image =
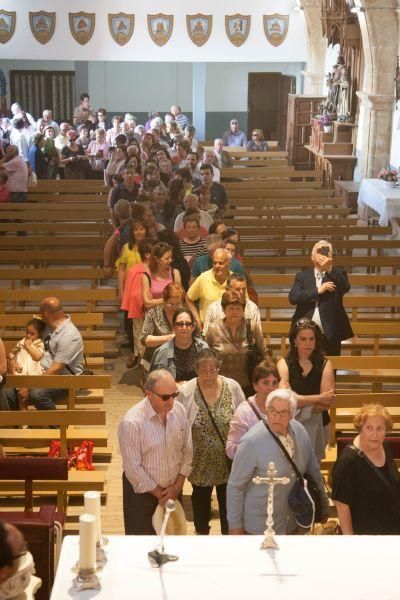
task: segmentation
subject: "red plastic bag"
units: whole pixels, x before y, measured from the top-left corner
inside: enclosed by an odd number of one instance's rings
[[[68,448],[67,454],[68,462],[68,469],[75,468],[77,470],[95,470],[92,462],[93,456],[93,449],[94,445],[92,441],[88,441],[84,440],[77,448]],[[48,456],[51,457],[59,457],[61,444],[59,440],[51,440]]]

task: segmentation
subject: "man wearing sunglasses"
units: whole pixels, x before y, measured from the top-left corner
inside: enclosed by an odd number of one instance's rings
[[[292,324],[304,317],[311,319],[318,324],[323,334],[324,349],[327,355],[341,355],[341,342],[353,336],[349,319],[343,305],[343,297],[350,289],[350,284],[346,272],[339,268],[333,266],[333,249],[331,244],[323,239],[314,244],[311,255],[312,267],[296,274],[294,285],[289,293],[289,300],[291,304],[296,305],[296,310],[293,316]]]
[[[170,373],[162,368],[149,373],[144,388],[147,396],[127,412],[119,425],[118,434],[123,466],[123,504],[125,531],[126,535],[155,535],[152,523],[152,517],[158,505],[163,505],[170,499],[175,500],[181,497],[184,482],[191,472],[192,454],[193,456],[191,429],[183,404],[174,401],[179,393],[174,379]]]
[[[233,118],[230,122],[230,131],[225,132],[223,136],[223,142],[224,146],[239,147],[246,148],[247,144],[247,137],[245,133],[239,129],[239,123],[237,119]]]

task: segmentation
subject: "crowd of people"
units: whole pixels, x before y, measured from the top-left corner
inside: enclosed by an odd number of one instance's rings
[[[221,534],[261,534],[265,528],[267,487],[253,484],[253,476],[266,477],[269,460],[274,462],[280,476],[288,477],[292,485],[278,487],[273,510],[277,533],[294,534],[304,530],[289,502],[289,495],[297,477],[290,460],[302,474],[309,473],[317,486],[324,521],[328,514],[328,498],[319,467],[329,437],[329,409],[335,402],[335,372],[327,355],[340,355],[341,341],[352,336],[350,323],[343,307],[343,297],[351,288],[345,271],[334,266],[333,247],[323,239],[312,247],[310,268],[297,274],[288,298],[295,308],[289,338],[290,348],[275,366],[265,345],[255,289],[242,264],[239,232],[223,223],[229,208],[220,170],[231,163],[224,146],[246,146],[251,150],[265,149],[261,130],[254,130],[250,143],[234,118],[222,139],[215,140],[214,150],[202,150],[185,115],[177,105],[163,119],[155,112],[142,128],[130,114],[108,120],[106,110],[91,111],[88,95],[83,94],[73,117],[73,125],[55,123],[49,110],[37,122],[17,105],[14,122],[4,130],[0,149],[9,144],[0,163],[0,184],[16,180],[15,173],[24,166],[24,178],[30,169],[38,177],[101,178],[112,187],[107,200],[114,232],[104,247],[104,268],[117,273],[118,293],[129,350],[126,367],[140,369],[144,398],[125,414],[118,431],[123,464],[123,497],[126,534],[154,534],[152,516],[158,504],[180,499],[186,478],[192,485],[192,505],[196,534],[209,534],[212,490],[217,489]],[[343,533],[400,533],[400,494],[398,474],[384,437],[393,425],[388,411],[377,404],[363,407],[354,420],[359,435],[339,457],[334,470],[332,494]],[[83,344],[81,336],[57,298],[44,298],[37,317],[27,323],[26,335],[7,357],[0,339],[0,374],[81,374],[83,370]],[[2,389],[0,406],[1,410],[24,410],[31,401],[37,409],[54,409],[67,392],[55,389]],[[13,201],[24,201],[25,190],[12,187]]]

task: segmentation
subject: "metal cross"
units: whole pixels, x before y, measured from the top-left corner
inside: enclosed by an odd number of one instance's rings
[[[264,484],[268,485],[267,516],[266,524],[267,528],[264,533],[265,537],[260,548],[266,549],[267,548],[278,548],[278,545],[274,537],[275,532],[273,528],[274,523],[273,516],[273,494],[275,485],[286,485],[291,481],[286,477],[276,477],[277,473],[274,462],[269,462],[267,472],[267,477],[263,477],[257,476],[252,479],[255,484]]]

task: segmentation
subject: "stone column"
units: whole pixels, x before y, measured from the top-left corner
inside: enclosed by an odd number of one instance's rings
[[[325,76],[325,67],[326,41],[323,37],[321,19],[321,0],[301,0],[301,4],[306,22],[308,34],[308,60],[306,69],[302,73],[305,79],[304,88],[304,94],[308,94],[318,96],[322,95]]]
[[[363,9],[358,15],[362,38],[365,62],[363,85],[362,91],[357,93],[361,101],[362,115],[359,125],[359,138],[358,148],[361,152],[360,173],[362,177],[375,177],[382,166],[386,166],[389,162],[390,154],[392,123],[395,95],[395,88],[394,83],[396,60],[398,49],[398,30],[396,14],[397,0],[383,0],[379,3],[374,0],[355,0],[356,5]]]
[[[361,137],[361,176],[365,178],[375,178],[381,168],[389,164],[390,156],[392,123],[394,104],[394,95],[374,95],[363,92],[357,92],[357,96],[360,98],[363,111],[363,122],[360,123],[361,129],[360,133]]]

